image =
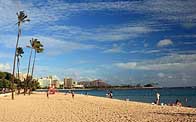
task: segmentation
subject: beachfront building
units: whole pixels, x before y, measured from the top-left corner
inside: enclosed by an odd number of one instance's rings
[[[73,79],[71,78],[64,78],[64,88],[72,88],[73,83]]]
[[[43,78],[38,79],[39,84],[41,88],[46,88],[52,85],[50,85],[51,83],[51,79],[47,77]]]
[[[39,82],[41,88],[45,88],[53,86],[56,88],[59,88],[60,86],[60,81],[58,77],[56,76],[50,76],[46,77],[38,79],[38,83]]]
[[[64,88],[83,88],[84,86],[79,84],[71,78],[64,78]]]

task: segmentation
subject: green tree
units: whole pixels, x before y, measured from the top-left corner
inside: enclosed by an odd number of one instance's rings
[[[0,72],[0,79],[2,79],[6,77],[6,73],[2,72]]]
[[[18,18],[18,23],[17,21],[18,29],[18,33],[16,43],[15,52],[13,65],[12,78],[12,82],[11,86],[12,90],[12,101],[14,98],[14,79],[15,71],[16,57],[18,45],[20,36],[21,36],[21,27],[22,23],[27,22],[25,21],[29,21],[31,20],[27,19],[27,15],[23,12],[25,11],[18,11],[20,12],[16,13]]]
[[[11,78],[11,74],[6,72],[0,72],[0,89],[6,88],[10,88],[10,84],[11,86],[10,82]],[[9,80],[8,81],[8,79],[9,79]]]
[[[3,72],[6,74],[5,79],[9,80],[10,82],[12,79],[12,74],[7,72]]]
[[[143,86],[145,87],[153,87],[153,84],[147,84],[145,85]]]
[[[9,80],[5,79],[0,79],[0,86],[1,90],[3,88],[10,88],[10,84],[11,85]]]
[[[4,72],[0,72],[0,87],[1,89],[4,88],[4,83],[6,75]]]

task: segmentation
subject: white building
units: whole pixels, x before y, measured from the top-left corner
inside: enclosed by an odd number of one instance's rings
[[[52,80],[50,78],[46,77],[47,78],[42,78],[38,79],[38,81],[40,85],[41,88],[52,86],[51,85]]]
[[[47,87],[51,87],[52,85],[56,87],[57,88],[59,88],[60,84],[60,81],[58,77],[56,76],[51,76],[47,77],[38,79],[38,81],[40,85],[41,88]]]

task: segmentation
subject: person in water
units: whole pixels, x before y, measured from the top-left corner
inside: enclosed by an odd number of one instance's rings
[[[177,98],[175,105],[178,106],[182,106],[182,104]]]
[[[156,104],[159,105],[160,101],[160,94],[158,93],[156,93]]]
[[[114,97],[113,96],[113,94],[111,90],[109,94],[110,98]]]

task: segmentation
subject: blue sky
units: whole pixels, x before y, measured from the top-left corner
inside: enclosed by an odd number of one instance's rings
[[[17,27],[15,24],[17,21],[16,12],[23,9],[27,14],[31,21],[22,25],[22,36],[20,40],[20,46],[24,47],[25,53],[21,61],[21,70],[23,73],[27,72],[27,66],[29,51],[26,46],[31,38],[38,38],[44,45],[45,50],[43,54],[39,54],[36,61],[35,74],[36,77],[42,77],[50,75],[56,75],[62,79],[65,77],[71,77],[77,80],[85,80],[102,79],[111,84],[136,84],[157,83],[161,86],[189,86],[196,85],[196,21],[196,0],[190,0],[185,1],[177,0],[106,0],[74,0],[74,2],[70,0],[8,0],[10,1],[1,0],[0,5],[0,71],[11,71],[12,67],[14,48],[17,32]]]

